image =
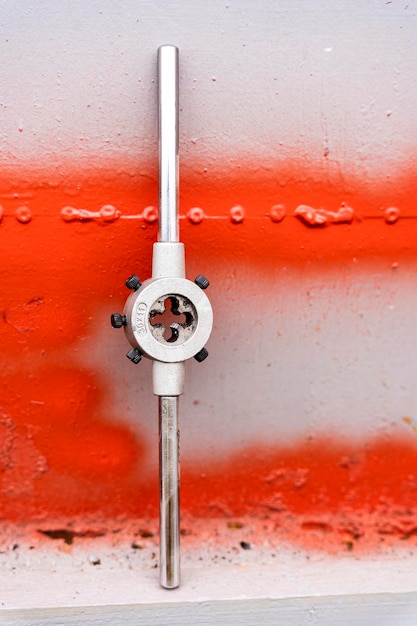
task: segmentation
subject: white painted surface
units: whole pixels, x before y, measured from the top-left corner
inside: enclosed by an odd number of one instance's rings
[[[257,624],[261,621],[266,624],[378,624],[397,625],[414,624],[417,607],[417,592],[415,576],[416,549],[388,552],[383,560],[375,556],[359,557],[351,553],[334,558],[318,553],[306,554],[298,550],[270,545],[252,545],[252,550],[242,550],[230,545],[217,545],[213,532],[206,544],[183,550],[183,580],[181,588],[172,592],[159,588],[154,556],[156,542],[147,539],[143,550],[132,550],[128,543],[113,548],[99,540],[82,540],[83,544],[64,551],[64,545],[57,542],[49,550],[36,544],[32,551],[28,543],[1,553],[0,596],[0,623],[7,624],[169,624]],[[101,561],[99,565],[92,565],[92,554]]]
[[[415,439],[416,433],[401,419],[406,416],[417,419],[417,359],[417,296],[415,288],[416,267],[413,263],[404,262],[393,269],[390,260],[374,262],[358,261],[349,265],[338,264],[323,273],[320,263],[303,268],[279,267],[267,278],[248,266],[225,267],[219,281],[210,286],[210,298],[215,312],[215,327],[208,345],[210,356],[204,364],[186,363],[185,393],[181,398],[181,458],[215,462],[229,452],[258,442],[264,445],[286,444],[308,436],[335,435],[359,442],[388,433],[401,435]],[[156,438],[156,401],[151,394],[151,365],[146,361],[141,364],[140,375],[123,357],[125,346],[124,334],[108,333],[106,311],[97,316],[98,334],[83,342],[79,357],[83,363],[91,361],[91,367],[100,368],[100,376],[109,380],[107,407],[110,415],[122,415],[118,407],[124,406],[122,418],[140,430],[153,450]],[[106,360],[93,360],[94,346],[107,344]],[[115,362],[119,368],[118,385],[112,384]],[[206,261],[205,272],[211,276],[210,267]],[[155,455],[147,461],[154,464],[157,460]]]
[[[351,0],[282,0],[210,0],[114,1],[106,0],[25,2],[3,2],[0,26],[2,96],[0,110],[2,167],[13,169],[36,158],[38,164],[89,163],[106,166],[121,158],[120,168],[140,167],[145,174],[156,153],[156,48],[163,43],[174,43],[181,49],[181,160],[187,167],[236,166],[248,158],[262,161],[263,167],[296,157],[312,164],[321,164],[322,174],[338,180],[348,173],[367,178],[401,171],[413,157],[417,138],[417,55],[417,1]],[[323,150],[329,150],[327,159],[323,159]]]
[[[174,626],[195,625],[226,626],[256,626],[260,623],[266,626],[275,626],[279,624],[298,626],[317,624],[324,626],[414,626],[417,609],[417,594],[396,594],[367,596],[308,598],[300,598],[288,600],[276,599],[221,601],[191,603],[105,606],[90,606],[74,609],[21,610],[6,612],[0,618],[0,623],[16,626],[51,626],[62,625],[83,626],[88,624],[119,626],[165,626],[169,624]]]

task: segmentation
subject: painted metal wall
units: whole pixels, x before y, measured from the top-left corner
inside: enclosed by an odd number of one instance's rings
[[[183,508],[198,515],[296,515],[291,524],[295,541],[308,536],[335,537],[342,550],[367,537],[378,542],[382,533],[413,537],[417,447],[414,419],[417,415],[416,302],[415,290],[417,95],[417,2],[377,1],[221,2],[55,2],[41,0],[36,3],[3,3],[0,22],[1,68],[1,314],[1,515],[15,521],[69,519],[91,515],[111,525],[114,515],[142,516],[156,514],[157,404],[151,393],[149,362],[135,368],[125,357],[125,336],[109,327],[109,314],[124,307],[124,279],[134,271],[145,278],[150,274],[151,247],[156,235],[157,167],[156,124],[156,48],[164,42],[178,45],[181,55],[181,225],[190,277],[202,271],[210,277],[215,324],[208,361],[188,364],[186,393],[182,401]]]

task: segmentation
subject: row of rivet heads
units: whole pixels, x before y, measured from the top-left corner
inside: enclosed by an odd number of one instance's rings
[[[110,223],[120,219],[142,219],[148,224],[154,224],[158,219],[158,209],[153,206],[146,207],[139,215],[124,215],[112,205],[105,205],[97,212],[66,206],[61,211],[61,217],[65,222],[98,220]],[[343,202],[337,211],[330,211],[323,209],[317,209],[307,205],[299,205],[294,212],[294,216],[298,218],[308,226],[323,226],[330,223],[351,223],[355,218],[355,211]],[[231,208],[228,216],[207,216],[202,208],[194,207],[188,210],[186,216],[179,216],[183,219],[187,218],[192,224],[199,224],[206,219],[228,219],[235,224],[243,223],[245,216],[245,210],[242,206],[238,205]],[[277,223],[282,222],[287,214],[285,206],[280,203],[271,207],[267,215],[272,222]],[[400,210],[396,207],[381,208],[382,216],[387,224],[393,224],[397,222],[400,216]],[[33,217],[31,209],[25,205],[15,209],[15,217],[17,221],[23,224],[29,223]],[[4,215],[3,209],[0,205],[0,222]],[[358,216],[359,220],[364,219]]]
[[[119,219],[142,219],[149,224],[155,223],[158,219],[158,209],[153,206],[146,207],[142,213],[137,215],[123,215],[113,205],[104,205],[98,213],[70,207],[64,207],[61,212],[62,218],[66,221],[100,219],[109,222]],[[294,210],[294,215],[309,226],[320,226],[330,223],[350,223],[356,218],[354,209],[342,203],[339,209],[334,212],[323,209],[316,209],[307,205],[300,205]],[[180,220],[186,218],[193,224],[199,224],[206,219],[228,219],[235,224],[242,223],[245,218],[245,210],[240,204],[231,208],[228,216],[207,216],[202,208],[196,207],[190,208],[184,216],[180,216]],[[287,214],[286,207],[282,204],[273,205],[267,214],[272,222],[277,223],[282,222]],[[391,224],[395,223],[400,217],[400,210],[395,207],[381,209],[386,223]]]

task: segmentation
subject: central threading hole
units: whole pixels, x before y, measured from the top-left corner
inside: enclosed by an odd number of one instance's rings
[[[149,319],[152,333],[158,340],[164,343],[183,343],[194,329],[196,316],[194,307],[188,299],[182,296],[169,295],[158,300],[153,306],[150,312]]]

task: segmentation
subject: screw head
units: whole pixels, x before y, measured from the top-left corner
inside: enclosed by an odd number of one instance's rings
[[[114,328],[120,328],[125,325],[126,325],[126,316],[118,313],[113,313],[110,318],[111,326]]]
[[[132,348],[126,355],[128,359],[132,361],[134,364],[138,364],[141,360],[142,356],[141,352],[136,348]]]
[[[207,278],[200,274],[200,275],[197,276],[194,281],[201,289],[205,290],[210,285],[210,281]]]
[[[205,360],[208,356],[209,354],[206,348],[202,348],[194,357],[197,362],[201,362]]]
[[[125,282],[126,287],[135,291],[141,286],[141,283],[139,277],[133,273]]]

